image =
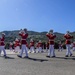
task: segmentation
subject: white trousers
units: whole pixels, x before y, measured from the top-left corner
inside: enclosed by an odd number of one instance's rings
[[[70,50],[70,44],[67,44],[66,47],[67,50],[66,55],[70,55],[69,54],[71,55],[72,54]]]
[[[0,46],[0,55],[3,50],[4,55],[6,56],[5,46]]]
[[[73,51],[75,51],[75,47],[73,47]]]
[[[55,56],[55,54],[54,45],[49,45],[48,57],[49,56]]]
[[[46,46],[46,51],[48,51],[48,48]]]
[[[38,52],[42,52],[43,51],[42,47],[39,47],[38,50]]]
[[[34,46],[33,46],[31,47],[30,48],[30,52],[35,52]]]
[[[16,46],[18,47],[15,47],[15,52],[20,52],[20,46]]]
[[[60,46],[58,51],[62,51],[62,46],[61,48]]]
[[[11,52],[13,50],[11,46],[10,49]]]
[[[26,46],[27,45],[22,45],[21,50],[20,56],[24,55],[23,54],[24,51],[27,57],[28,56],[28,52]]]

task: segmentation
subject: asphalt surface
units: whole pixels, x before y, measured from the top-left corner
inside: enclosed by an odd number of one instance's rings
[[[61,52],[56,51],[56,58],[48,58],[46,57],[47,53],[29,53],[29,57],[30,57],[29,59],[25,58],[18,58],[17,55],[19,53],[15,53],[13,52],[7,51],[7,56],[9,57],[5,59],[3,56],[3,54],[1,55],[0,60],[0,75],[75,75],[75,52],[73,52],[73,56],[71,57],[65,57],[65,52],[66,52],[65,50]]]

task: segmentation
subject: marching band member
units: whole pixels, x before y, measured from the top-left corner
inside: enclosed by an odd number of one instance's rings
[[[32,38],[30,41],[30,46],[29,44],[30,48],[30,53],[35,53],[34,42],[34,40]]]
[[[14,40],[13,43],[13,48],[14,48],[13,52],[15,52],[16,44]]]
[[[58,45],[59,45],[59,47],[58,51],[62,51],[62,45],[61,40]]]
[[[0,40],[0,50],[3,51],[4,55],[5,59],[6,57],[5,45],[4,41],[5,39],[5,33],[2,33],[2,36]]]
[[[27,42],[26,46],[27,52],[29,50],[29,46]]]
[[[73,43],[72,49],[73,47],[73,51],[75,51],[75,40]]]
[[[46,51],[48,51],[49,47],[49,42],[47,42],[46,45]]]
[[[37,46],[38,46],[38,52],[43,52],[43,48],[42,50],[43,47],[43,45],[40,39]]]
[[[65,58],[66,57],[68,57],[70,53],[70,56],[72,56],[72,54],[70,50],[71,40],[73,37],[74,36],[71,36],[69,31],[67,31],[67,32],[64,36],[65,39],[66,37],[66,43],[65,41],[67,51],[66,54]]]
[[[12,46],[13,44],[10,42],[9,47],[10,51],[14,50],[12,48]]]
[[[54,46],[54,40],[56,37],[56,35],[54,35],[53,30],[50,30],[48,34],[47,32],[46,36],[49,38],[50,46],[49,44],[49,49],[48,56],[46,57],[51,57],[49,56],[54,57],[55,57],[55,53]],[[52,54],[52,55],[51,56],[51,54]]]
[[[35,45],[36,49],[36,54],[38,51],[38,43],[37,41]]]
[[[18,38],[16,38],[15,41],[15,51],[16,53],[20,51],[20,42]]]
[[[20,35],[22,39],[21,40],[21,46],[22,44],[21,49],[22,49],[20,53],[20,55],[16,55],[21,58],[22,58],[22,55],[25,49],[25,54],[26,54],[25,58],[28,58],[28,52],[26,48],[26,44],[27,44],[26,40],[28,36],[27,29],[22,30],[24,31],[21,30],[19,33],[19,35]]]
[[[1,47],[1,35],[0,38],[0,57],[1,55],[1,50],[2,52]]]

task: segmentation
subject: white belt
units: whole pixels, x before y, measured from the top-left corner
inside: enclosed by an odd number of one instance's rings
[[[0,41],[0,42],[4,42],[5,41]]]
[[[25,39],[20,39],[23,40],[27,40]]]
[[[51,41],[55,41],[53,40],[48,40]]]
[[[65,39],[69,41],[71,40],[69,39]]]

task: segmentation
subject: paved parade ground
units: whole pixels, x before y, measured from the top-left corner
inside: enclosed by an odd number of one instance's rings
[[[8,51],[7,52],[8,59],[7,57],[6,59],[1,56],[0,59],[0,75],[75,75],[75,59],[74,55],[75,57],[75,52],[73,52],[73,57],[65,57],[65,50],[61,52],[56,51],[56,58],[48,58],[46,57],[47,53],[39,53],[35,54],[37,53],[31,54],[29,52],[29,56],[30,58],[29,59],[23,58],[18,58],[16,53],[15,53]]]

